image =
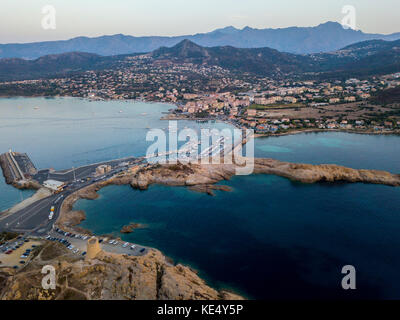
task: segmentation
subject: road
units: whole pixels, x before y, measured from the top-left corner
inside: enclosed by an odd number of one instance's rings
[[[68,196],[77,191],[98,182],[105,181],[126,168],[121,168],[120,165],[129,161],[132,165],[136,165],[144,161],[139,158],[128,158],[124,159],[111,161],[105,163],[112,165],[113,170],[99,178],[93,178],[94,172],[99,164],[94,164],[76,169],[75,175],[76,181],[74,181],[74,175],[71,170],[57,173],[62,179],[56,179],[68,183],[68,186],[61,192],[40,200],[15,213],[5,217],[0,220],[0,231],[13,231],[34,236],[42,236],[49,233],[52,229],[60,214],[60,210],[63,202]],[[53,205],[54,207],[54,215],[52,220],[49,220],[49,214]]]
[[[134,162],[138,161],[138,158],[129,157],[125,158],[116,160],[102,162],[88,165],[72,169],[58,171],[52,172],[48,169],[40,170],[33,178],[41,184],[45,181],[51,179],[63,182],[70,182],[76,179],[78,180],[84,178],[88,177],[95,173],[96,169],[99,165],[110,165],[114,169],[122,165],[122,164]]]

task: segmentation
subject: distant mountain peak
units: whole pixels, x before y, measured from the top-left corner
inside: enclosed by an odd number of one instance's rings
[[[153,57],[172,57],[187,58],[204,57],[208,56],[207,50],[201,46],[187,39],[185,39],[180,42],[174,46],[169,48],[165,47],[161,47],[160,49],[156,50],[152,53]]]
[[[201,46],[188,39],[185,39],[183,40],[174,46],[173,47],[173,48],[178,49],[183,49],[187,50],[194,49],[199,50],[197,49],[202,48]]]
[[[214,33],[220,33],[229,34],[233,34],[239,31],[241,31],[233,26],[226,26],[228,27],[220,28],[215,30]]]
[[[327,21],[327,22],[319,24],[316,28],[333,29],[343,29],[343,25],[338,22],[331,21]]]

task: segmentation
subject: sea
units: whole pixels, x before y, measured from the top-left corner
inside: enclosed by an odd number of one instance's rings
[[[400,299],[400,188],[377,185],[338,183],[304,184],[269,175],[237,176],[218,184],[231,186],[232,192],[216,191],[214,197],[179,187],[153,185],[146,191],[135,190],[128,186],[111,186],[101,189],[97,200],[78,200],[73,209],[86,211],[87,219],[80,225],[100,235],[111,233],[127,241],[159,249],[175,262],[190,266],[211,286],[235,292],[249,299]],[[168,128],[168,123],[159,118],[173,106],[157,103],[110,101],[91,101],[75,98],[14,98],[0,100],[0,152],[6,152],[11,148],[15,151],[27,153],[38,168],[63,169],[95,162],[130,156],[144,156],[149,143],[145,139],[148,128]],[[385,170],[400,174],[400,136],[365,135],[334,132],[324,133],[310,133],[255,139],[255,157],[275,158],[284,161],[318,164],[336,164],[357,168]],[[32,191],[17,191],[0,180],[0,211],[31,195]],[[357,290],[344,290],[342,285],[344,266],[353,266],[356,271]],[[198,123],[191,121],[179,121],[179,128],[232,128],[227,123]],[[143,224],[130,235],[120,235],[120,229],[131,222]]]

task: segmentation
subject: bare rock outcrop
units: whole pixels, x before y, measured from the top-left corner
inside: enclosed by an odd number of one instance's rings
[[[8,300],[45,299],[56,299],[119,300],[209,300],[232,299],[242,299],[241,297],[230,293],[213,289],[208,286],[189,268],[180,265],[174,266],[169,264],[161,253],[156,250],[152,250],[144,257],[131,257],[101,252],[94,260],[87,261],[83,259],[73,258],[64,247],[61,253],[54,249],[55,243],[47,243],[46,252],[42,255],[47,257],[43,260],[40,253],[27,269],[13,274],[1,274],[2,285],[0,289],[0,299]],[[57,290],[43,290],[41,284],[41,267],[47,264],[55,265],[57,277]],[[57,252],[57,257],[49,260],[52,256],[49,252]]]
[[[361,170],[348,168],[341,166],[328,164],[324,165],[296,164],[270,159],[254,159],[254,173],[259,174],[269,174],[281,176],[296,181],[304,183],[329,182],[340,181],[354,183],[358,182],[362,183],[381,184],[391,186],[400,186],[400,175],[378,170]],[[189,186],[189,187],[205,185],[212,185],[222,180],[228,180],[237,172],[234,164],[185,164],[179,163],[174,165],[168,164],[161,165],[159,164],[140,170],[132,177],[131,186],[142,190],[146,190],[150,184],[162,184],[174,186]]]
[[[131,233],[136,229],[144,228],[144,226],[140,224],[136,223],[129,223],[131,224],[122,227],[120,231],[120,233],[126,234],[130,234]]]

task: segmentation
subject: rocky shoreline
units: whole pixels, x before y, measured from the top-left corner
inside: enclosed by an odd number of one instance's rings
[[[278,133],[255,134],[252,136],[255,138],[279,137],[282,136],[295,135],[305,133],[316,133],[337,132],[367,135],[400,135],[400,130],[384,131],[386,132],[378,131],[372,131],[343,129],[323,129],[313,128],[315,129],[294,130],[286,132]]]
[[[157,184],[188,187],[192,191],[207,193],[212,196],[215,190],[230,192],[230,187],[222,185],[216,185],[216,183],[232,178],[236,173],[237,166],[233,164],[206,164],[178,163],[176,164],[155,164],[125,172],[124,174],[113,178],[107,181],[91,185],[74,193],[65,199],[61,208],[61,213],[57,225],[63,228],[74,228],[85,218],[84,213],[73,211],[73,204],[80,199],[86,199],[93,200],[99,197],[97,193],[100,189],[109,185],[131,185],[134,189],[147,190],[150,185]],[[255,158],[254,163],[254,174],[277,175],[295,181],[308,184],[317,183],[331,183],[338,182],[357,183],[378,184],[395,187],[400,187],[400,174],[393,174],[389,172],[376,170],[353,169],[332,164],[313,165],[292,163],[271,159]]]
[[[400,186],[400,175],[378,170],[362,170],[347,168],[342,166],[326,164],[322,165],[299,164],[284,162],[272,159],[264,159],[258,158],[254,160],[254,174],[266,174],[279,176],[303,183],[332,182],[366,183],[373,184],[381,184],[395,187]],[[132,187],[142,190],[146,190],[151,184],[162,184],[174,186],[183,186],[194,187],[212,185],[223,180],[228,180],[236,174],[237,165],[231,164],[220,164],[216,165],[210,164],[187,164],[180,163],[176,164],[155,165],[139,170],[132,178],[130,183]]]
[[[171,264],[167,257],[156,249],[152,249],[145,257],[135,257],[106,253],[101,253],[93,261],[71,260],[66,252],[56,254],[50,259],[43,259],[43,252],[34,260],[30,269],[39,269],[50,262],[57,266],[57,272],[68,277],[68,287],[62,283],[58,284],[57,296],[48,296],[42,290],[39,282],[33,286],[25,287],[26,280],[31,275],[24,271],[16,273],[12,271],[5,277],[4,290],[0,290],[0,298],[6,299],[63,298],[72,292],[83,299],[154,299],[177,300],[236,300],[244,298],[223,290],[219,291],[210,287],[189,267]],[[87,230],[82,229],[78,226],[86,217],[84,211],[73,211],[73,205],[79,199],[98,199],[97,191],[109,185],[130,185],[135,189],[145,190],[152,184],[161,184],[173,186],[185,186],[196,192],[204,192],[212,196],[214,190],[230,191],[229,187],[215,184],[224,180],[228,180],[237,173],[234,164],[204,165],[188,163],[156,164],[130,170],[105,182],[100,182],[80,190],[66,198],[61,208],[60,216],[56,224],[66,230],[89,234]],[[320,182],[331,183],[337,181],[353,183],[372,183],[396,187],[400,186],[400,175],[378,170],[358,170],[335,165],[314,165],[289,163],[271,159],[254,159],[254,173],[276,175],[304,183],[315,183]],[[43,250],[51,250],[47,247],[57,244],[47,244]],[[129,228],[137,225],[130,224]]]
[[[54,300],[58,299],[65,300],[242,300],[242,297],[223,290],[218,291],[210,287],[191,269],[182,265],[171,265],[166,257],[160,252],[153,249],[146,255],[137,257],[100,252],[95,259],[87,261],[72,255],[63,245],[53,242],[48,242],[38,249],[38,255],[30,262],[29,267],[17,272],[11,268],[5,269],[0,269],[0,300]],[[46,265],[51,265],[55,267],[57,276],[56,290],[45,290],[42,286],[42,268]]]

